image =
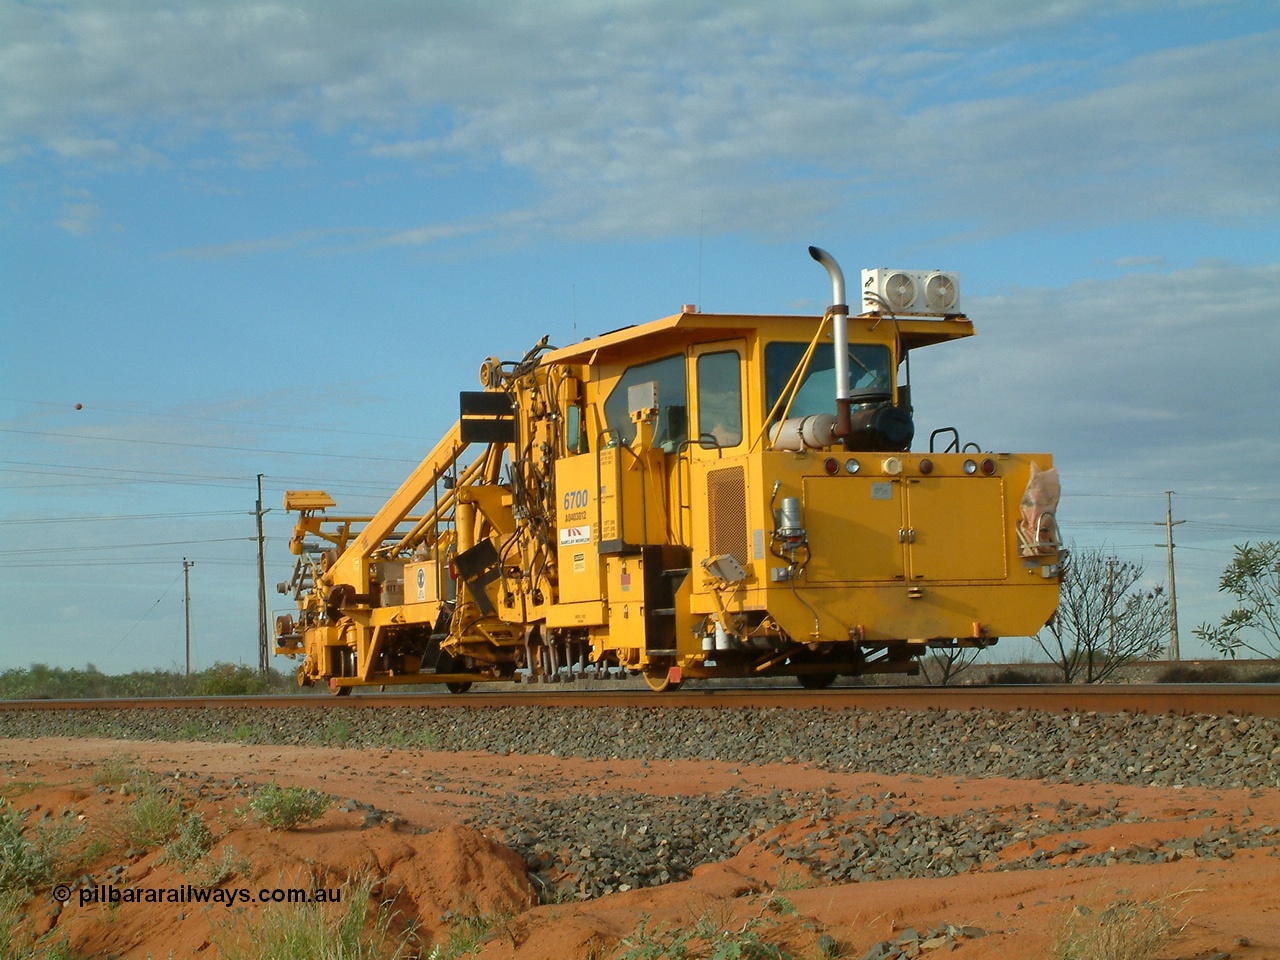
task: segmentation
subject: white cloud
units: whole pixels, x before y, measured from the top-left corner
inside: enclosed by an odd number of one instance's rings
[[[11,138],[2,155],[20,159],[38,142],[68,163],[151,162],[210,131],[224,133],[228,163],[254,167],[314,162],[312,133],[337,134],[379,161],[409,164],[423,177],[442,167],[499,165],[527,176],[539,190],[524,203],[544,224],[587,236],[687,234],[695,211],[712,232],[779,229],[832,214],[875,213],[878,191],[893,191],[910,216],[1024,227],[1062,216],[1093,222],[1132,216],[1272,217],[1280,207],[1275,160],[1280,33],[1265,33],[1119,59],[1113,50],[1075,54],[1069,62],[1027,65],[1007,52],[1046,30],[1082,29],[1114,4],[1079,2],[1040,5],[984,0],[940,11],[923,2],[696,5],[656,0],[614,8],[591,4],[422,5],[333,3],[311,8],[259,3],[11,8],[1,14],[0,125]]]
[[[1168,261],[1163,256],[1140,255],[1133,255],[1114,259],[1111,264],[1122,269],[1135,269],[1147,267],[1156,268],[1165,268],[1169,266]]]
[[[78,202],[78,203],[63,203],[61,215],[57,221],[57,226],[75,236],[86,236],[96,231],[103,212],[97,203]]]
[[[314,250],[318,248],[329,248],[334,241],[360,239],[370,232],[362,228],[334,228],[302,231],[250,240],[242,240],[219,244],[179,249],[171,252],[170,256],[184,259],[209,261],[268,254],[297,250]]]
[[[1152,476],[1196,462],[1204,479],[1244,481],[1270,473],[1280,455],[1269,412],[1280,407],[1280,383],[1274,374],[1275,357],[1280,355],[1280,328],[1273,321],[1269,294],[1280,282],[1280,265],[1253,267],[1208,264],[1162,274],[1145,271],[1112,280],[1079,281],[1061,289],[1022,289],[1003,297],[971,298],[967,306],[975,320],[979,337],[933,356],[926,350],[916,365],[923,377],[916,395],[918,409],[956,417],[984,435],[974,439],[1004,449],[1040,445],[1099,467],[1142,468]]]

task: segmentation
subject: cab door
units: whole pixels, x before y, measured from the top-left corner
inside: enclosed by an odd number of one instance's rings
[[[746,488],[748,443],[746,411],[746,342],[742,338],[695,345],[689,350],[691,411],[688,455],[683,464],[688,480],[682,503],[690,508],[681,512],[693,540],[695,561],[730,553],[745,567],[754,556],[749,547]]]

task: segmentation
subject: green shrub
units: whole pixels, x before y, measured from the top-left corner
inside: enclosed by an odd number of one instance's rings
[[[248,666],[225,663],[218,663],[203,672],[196,684],[193,692],[197,696],[216,696],[249,695],[264,693],[270,689],[270,681],[255,669]]]
[[[119,787],[136,779],[140,775],[133,759],[122,754],[114,754],[99,764],[92,777],[93,784],[97,786]]]
[[[697,917],[692,929],[678,929],[662,924],[652,930],[647,927],[649,917],[642,916],[634,932],[619,942],[616,955],[621,960],[655,960],[705,957],[709,960],[781,960],[788,955],[775,943],[763,936],[764,932],[776,925],[776,921],[762,917],[750,918],[735,926],[728,918],[716,918],[707,913]]]
[[[314,903],[265,907],[255,921],[245,921],[217,937],[216,944],[225,960],[389,960],[410,956],[414,940],[412,929],[396,936],[391,933],[393,915],[386,904],[371,904],[371,882],[366,878],[344,893],[342,905]]]
[[[219,663],[201,672],[189,676],[182,672],[154,670],[117,675],[105,675],[90,663],[84,669],[52,667],[37,663],[27,668],[14,668],[0,672],[0,699],[77,699],[119,697],[166,697],[199,695],[212,696],[262,693],[271,690],[283,693],[298,691],[293,679],[273,670],[265,677],[249,666]]]
[[[214,840],[213,835],[206,824],[202,814],[197,811],[190,811],[182,821],[176,835],[165,846],[161,861],[173,864],[185,872],[189,871],[201,858],[205,857]]]
[[[473,955],[479,946],[482,939],[503,922],[503,918],[484,916],[467,917],[455,916],[450,919],[444,943],[436,943],[426,956],[427,960],[454,960],[461,957]]]
[[[387,745],[396,748],[415,748],[432,749],[437,746],[439,738],[435,731],[419,730],[409,733],[402,730],[395,730],[387,737]]]
[[[26,916],[26,903],[23,895],[12,892],[0,893],[0,960],[78,960],[79,955],[71,950],[65,937],[59,938],[55,929],[39,937],[35,936],[30,923],[24,923]]]
[[[319,741],[327,745],[344,746],[352,739],[352,727],[349,721],[340,719],[329,719],[324,727],[319,733]]]
[[[182,808],[178,800],[153,783],[145,781],[138,785],[136,797],[129,805],[115,829],[119,839],[132,848],[145,848],[167,843],[177,835],[183,820]]]
[[[48,880],[51,876],[53,861],[47,851],[41,849],[24,833],[23,828],[27,815],[14,810],[7,801],[0,801],[0,893],[20,892],[35,888]]]
[[[0,799],[0,894],[24,894],[54,880],[62,863],[68,859],[68,849],[83,833],[83,827],[68,810],[58,817],[44,819],[27,829],[28,812],[15,810],[8,801]]]
[[[185,872],[190,881],[196,886],[204,888],[216,887],[232,876],[249,876],[252,865],[248,858],[239,853],[230,843],[223,847],[221,858],[215,859],[212,853],[207,853],[195,861]]]
[[[291,786],[283,788],[273,783],[257,788],[249,802],[249,808],[255,818],[270,830],[291,830],[320,818],[327,811],[332,801],[330,797],[318,791]]]

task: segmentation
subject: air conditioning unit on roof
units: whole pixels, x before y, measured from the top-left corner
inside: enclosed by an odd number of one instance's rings
[[[914,271],[883,268],[862,270],[863,312],[907,316],[946,316],[960,313],[958,298],[958,274],[935,271]]]

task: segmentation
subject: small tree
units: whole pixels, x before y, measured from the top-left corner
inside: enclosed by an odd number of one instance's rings
[[[1219,592],[1234,594],[1240,605],[1224,616],[1218,626],[1203,623],[1193,631],[1197,637],[1225,655],[1236,659],[1242,650],[1262,657],[1274,659],[1280,656],[1280,541],[1270,541],[1252,545],[1248,542],[1235,546],[1235,555],[1220,579]],[[1244,631],[1259,634],[1253,640]]]
[[[920,665],[921,673],[928,684],[946,686],[953,682],[974,663],[983,648],[954,646],[933,649],[928,657],[922,659]]]
[[[1143,564],[1108,556],[1104,549],[1078,550],[1071,548],[1064,563],[1063,580],[1058,610],[1048,627],[1034,638],[1037,644],[1061,669],[1064,682],[1096,682],[1105,679],[1127,662],[1154,657],[1161,651],[1169,622],[1168,601],[1161,586],[1145,588],[1140,584],[1145,570]]]

